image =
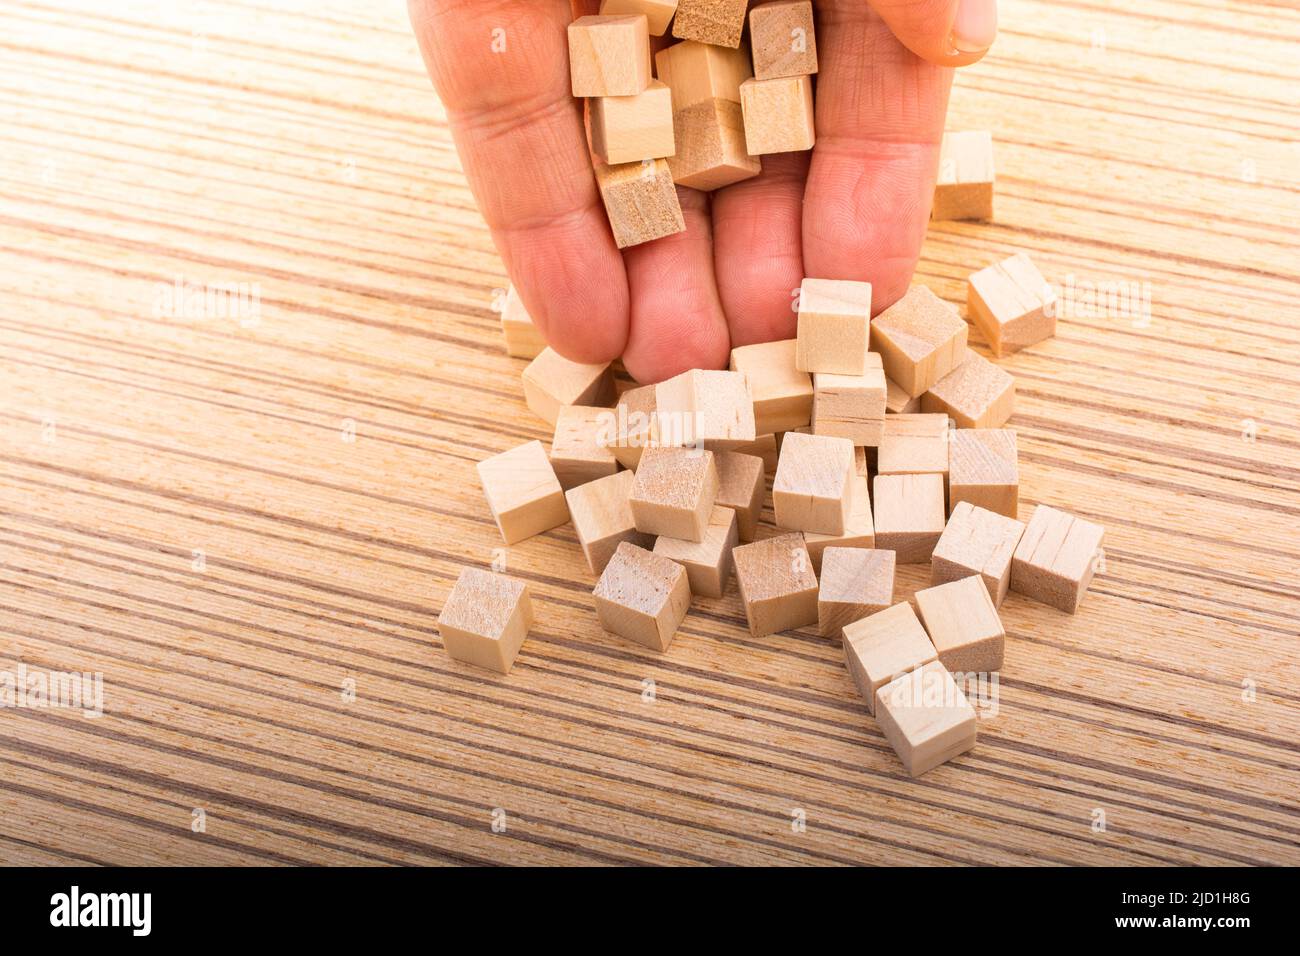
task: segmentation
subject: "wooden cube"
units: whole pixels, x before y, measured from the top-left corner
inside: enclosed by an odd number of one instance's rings
[[[623,471],[581,485],[566,492],[566,499],[579,543],[592,573],[601,574],[620,543],[625,541],[647,549],[653,545],[653,537],[636,530],[629,499],[635,476],[632,471]]]
[[[656,435],[658,443],[666,445],[685,445],[702,443],[711,450],[732,448],[756,440],[752,394],[743,372],[692,369],[656,385]]]
[[[1013,555],[1010,590],[1068,613],[1075,612],[1094,575],[1104,532],[1102,526],[1075,517],[1065,512],[1040,504],[1035,510]]]
[[[673,36],[723,47],[736,48],[740,44],[748,0],[679,0],[676,17],[673,23]]]
[[[875,548],[875,534],[869,490],[869,483],[865,474],[855,474],[851,481],[851,500],[850,513],[843,532],[839,535],[804,532],[805,544],[813,561],[814,569],[820,573],[824,551],[829,547],[868,549]]]
[[[667,161],[675,184],[705,191],[713,191],[758,175],[762,169],[761,160],[747,154],[741,105],[722,99],[713,99],[675,110],[672,116],[676,151]]]
[[[875,714],[878,691],[893,680],[937,659],[937,652],[909,603],[904,601],[842,626],[842,639],[846,665],[871,714]]]
[[[981,576],[973,575],[917,591],[914,596],[918,612],[943,665],[952,673],[990,673],[1001,669],[1004,658],[1005,632],[992,599]]]
[[[919,396],[964,361],[967,354],[967,326],[953,306],[936,296],[925,286],[913,285],[904,296],[875,318],[872,323],[872,339],[875,349],[881,354],[886,375],[893,380],[910,396]]]
[[[649,86],[641,92],[630,96],[613,96],[596,98],[589,101],[589,114],[592,152],[607,164],[621,164],[671,156],[675,153],[672,99],[669,88],[659,80],[652,80]]]
[[[753,6],[749,12],[750,32],[755,78],[762,79],[814,74],[818,72],[813,10],[811,0],[774,0]]]
[[[945,132],[942,139],[937,179],[931,216],[935,220],[991,220],[993,216],[993,196],[994,176],[992,133],[986,131]]]
[[[508,288],[501,312],[502,331],[507,354],[514,357],[533,359],[547,347],[544,338],[524,306],[513,283]]]
[[[568,41],[572,96],[580,97],[632,96],[643,91],[649,86],[651,77],[648,21],[644,15],[624,16],[604,16],[592,15],[578,18],[568,25]]]
[[[842,627],[886,609],[892,604],[895,570],[895,552],[882,550],[832,547],[826,549],[822,559],[818,606],[819,634],[839,637]]]
[[[1009,588],[1013,555],[1025,529],[1025,523],[962,501],[953,510],[932,555],[931,584],[936,585],[975,575],[980,576],[995,606],[1000,606]]]
[[[614,416],[611,434],[605,436],[607,446],[616,459],[623,467],[634,470],[638,466],[644,449],[654,443],[655,421],[655,385],[629,388],[621,394],[612,412]]]
[[[564,494],[541,442],[534,440],[479,462],[477,468],[487,501],[505,543],[509,545],[564,524],[569,516]]]
[[[753,402],[756,431],[760,434],[790,431],[810,424],[813,404],[813,387],[810,374],[796,368],[796,339],[785,340],[737,347],[731,351],[730,369],[744,373],[750,385]]]
[[[745,542],[753,541],[761,515],[766,487],[764,460],[754,455],[728,451],[719,451],[714,454],[719,483],[714,505],[732,509],[737,516],[739,540]]]
[[[921,397],[910,395],[891,379],[886,377],[887,394],[886,403],[886,411],[890,414],[907,414],[921,411]]]
[[[760,434],[754,442],[737,446],[734,450],[738,453],[749,455],[762,459],[766,474],[774,474],[777,466],[779,455],[779,447],[776,434]]]
[[[662,49],[654,56],[658,78],[670,87],[675,111],[712,101],[723,100],[740,105],[740,84],[753,76],[748,48],[743,46],[733,49],[687,40]]]
[[[851,480],[855,475],[852,443],[846,439],[789,432],[784,437],[773,487],[773,501],[776,525],[784,529],[839,535],[843,533],[851,512]]]
[[[800,290],[797,329],[796,368],[801,371],[863,376],[868,371],[871,321],[871,288],[869,283],[844,280],[831,280],[804,278]]]
[[[620,248],[625,248],[684,231],[686,227],[671,172],[665,159],[657,159],[611,166],[596,161],[594,171],[616,244]]]
[[[732,552],[739,542],[737,514],[733,509],[714,505],[703,541],[698,542],[661,536],[656,539],[653,552],[681,564],[687,572],[691,592],[696,595],[717,598],[724,594],[732,572],[733,563]]]
[[[994,355],[998,357],[1014,352],[1055,335],[1056,329],[1055,293],[1026,254],[1019,253],[969,276],[967,290],[967,312],[971,321],[984,337]]]
[[[598,441],[599,436],[615,413],[611,409],[591,406],[570,405],[559,408],[549,459],[563,490],[567,490],[602,477],[614,474],[618,469],[618,463],[612,452]]]
[[[1015,385],[1013,377],[997,365],[968,349],[966,360],[933,385],[921,398],[922,410],[926,412],[943,412],[950,416],[959,429],[999,429],[1010,417],[1014,409]]]
[[[899,757],[910,776],[919,776],[973,747],[977,736],[977,715],[943,664],[935,660],[877,690],[875,715],[883,733]]]
[[[902,474],[898,475],[877,475],[874,486],[874,519],[877,548],[896,551],[898,564],[921,563],[928,562],[945,526],[943,478],[938,474]]]
[[[754,156],[812,149],[816,141],[812,83],[809,75],[764,79],[750,79],[741,84],[741,101],[746,137],[746,149],[749,155]]]
[[[616,16],[644,14],[647,18],[649,35],[654,36],[661,36],[665,34],[678,5],[678,0],[602,0],[599,10],[601,16]]]
[[[857,446],[879,446],[883,436],[887,387],[883,369],[871,366],[863,375],[847,375],[819,372],[814,376],[814,406],[812,426],[814,434],[847,438]],[[878,360],[876,353],[868,353],[868,360]]]
[[[1016,432],[1004,429],[958,429],[950,432],[948,483],[950,514],[960,502],[967,502],[1013,519],[1018,517],[1018,465]]]
[[[630,498],[636,528],[645,533],[699,541],[704,539],[718,488],[718,478],[712,452],[692,449],[649,447],[643,453]]]
[[[733,556],[741,600],[745,608],[751,634],[756,637],[813,624],[817,622],[817,603],[818,585],[802,536],[798,534],[786,534],[735,547]]]
[[[452,659],[505,674],[509,672],[534,620],[529,586],[521,580],[477,568],[466,567],[462,570],[439,615],[438,626],[445,650]]]
[[[949,450],[950,432],[948,415],[935,413],[912,413],[888,416],[884,421],[881,440],[877,455],[877,475],[918,474],[937,474],[946,476],[949,469]]]
[[[588,364],[573,362],[547,347],[522,372],[522,381],[525,398],[529,408],[552,426],[556,425],[560,408],[567,405],[606,407],[614,397],[613,376],[608,363]]]
[[[691,596],[686,570],[679,564],[625,541],[620,543],[604,570],[593,592],[598,619],[605,630],[655,650],[666,651],[689,609]]]

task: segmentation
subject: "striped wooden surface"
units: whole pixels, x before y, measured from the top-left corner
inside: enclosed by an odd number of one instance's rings
[[[994,129],[1000,166],[997,223],[934,225],[918,278],[958,302],[967,273],[1015,250],[1028,250],[1052,281],[1130,279],[1151,284],[1151,323],[1113,316],[1068,318],[1054,341],[1003,362],[1018,378],[1024,500],[1066,507],[1107,526],[1107,565],[1076,618],[1011,597],[1003,611],[1010,635],[998,717],[983,721],[978,749],[917,781],[908,780],[851,687],[836,646],[805,631],[751,640],[734,597],[700,602],[665,657],[602,635],[593,618],[587,575],[569,526],[509,549],[510,569],[534,583],[539,623],[509,679],[457,666],[440,650],[435,615],[460,565],[488,563],[499,541],[473,477],[477,459],[549,432],[526,412],[489,303],[505,277],[472,202],[399,3],[310,2],[0,1],[0,669],[101,671],[106,714],[28,708],[0,710],[0,861],[39,863],[1275,863],[1300,863],[1300,654],[1297,650],[1300,485],[1297,68],[1300,14],[1279,4],[1007,2],[995,52],[956,81],[949,126]],[[260,284],[258,323],[168,314],[157,290],[176,280]],[[915,567],[902,574],[905,594],[924,580]]]

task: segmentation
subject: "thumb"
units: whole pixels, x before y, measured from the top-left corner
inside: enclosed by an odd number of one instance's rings
[[[985,54],[995,38],[997,30],[996,0],[869,0],[870,4],[902,44],[918,56],[936,65],[956,67],[974,63]]]

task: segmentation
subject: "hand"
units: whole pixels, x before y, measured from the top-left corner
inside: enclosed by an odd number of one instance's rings
[[[761,175],[709,194],[678,187],[687,231],[620,252],[615,246],[593,176],[579,100],[571,98],[566,27],[574,16],[597,12],[597,0],[495,0],[409,0],[412,23],[480,209],[527,309],[555,349],[572,360],[596,362],[622,357],[629,373],[642,382],[656,381],[691,367],[724,368],[734,346],[795,336],[792,293],[806,276],[869,281],[876,312],[900,298],[910,281],[927,227],[952,70],[981,58],[996,34],[996,0],[815,0],[819,72],[816,81],[816,147],[809,153],[765,155]]]

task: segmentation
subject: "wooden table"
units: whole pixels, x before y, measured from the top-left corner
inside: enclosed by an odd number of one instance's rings
[[[476,482],[474,462],[549,431],[527,413],[490,304],[505,277],[469,193],[399,3],[310,2],[0,2],[0,404],[0,670],[101,672],[105,714],[35,707],[0,709],[0,861],[34,863],[1284,863],[1300,863],[1300,584],[1300,376],[1297,11],[1248,3],[1006,3],[994,54],[956,81],[949,125],[995,130],[999,168],[996,223],[934,225],[917,278],[956,303],[970,271],[1022,249],[1053,279],[1148,283],[1152,316],[1067,315],[1056,339],[1002,362],[1018,379],[1023,499],[1063,506],[1107,527],[1106,567],[1074,618],[1012,596],[998,716],[983,721],[977,749],[917,781],[908,779],[854,692],[836,645],[807,631],[751,640],[735,597],[700,602],[663,657],[601,633],[571,526],[509,549],[510,570],[534,583],[539,624],[508,679],[453,664],[439,646],[435,616],[460,566],[489,563],[500,542]],[[245,284],[260,297],[243,321],[174,302],[174,283]],[[903,596],[926,579],[916,567],[902,575]]]

